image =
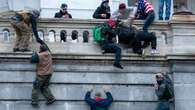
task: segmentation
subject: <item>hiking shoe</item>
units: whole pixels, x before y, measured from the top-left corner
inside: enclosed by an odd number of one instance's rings
[[[118,63],[114,63],[114,67],[116,67],[122,69],[123,69],[123,68],[120,63],[116,64]]]
[[[57,99],[52,98],[54,99],[47,100],[46,105],[50,105],[54,103],[56,100]]]
[[[31,104],[33,107],[38,107],[38,102],[36,102],[32,101]]]
[[[14,52],[20,51],[19,48],[14,48],[13,51]]]

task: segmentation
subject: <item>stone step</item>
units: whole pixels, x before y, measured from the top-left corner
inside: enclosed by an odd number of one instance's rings
[[[79,63],[75,64],[76,63],[71,64],[71,62],[66,62],[70,64],[61,63],[57,63],[53,65],[54,69],[54,71],[61,72],[70,72],[74,71],[81,72],[101,72],[99,73],[106,72],[118,73],[129,72],[133,72],[140,73],[138,72],[150,73],[154,73],[164,71],[169,71],[169,69],[167,65],[165,64],[145,63],[147,64],[142,63],[142,64],[138,62],[132,65],[130,61],[129,64],[124,64],[124,69],[119,69],[112,66],[114,65],[110,64],[107,64],[107,62],[104,63],[104,62],[100,65],[95,64],[97,62],[91,62],[94,64],[89,63],[82,63],[81,61],[79,65]],[[34,71],[36,70],[36,66],[35,64],[31,64],[28,62],[0,62],[0,71],[17,71],[15,70],[22,71]]]
[[[122,85],[120,84],[127,85],[133,84],[142,85],[149,85],[154,83],[155,81],[154,73],[129,73],[131,72],[124,73],[124,72],[122,73],[118,72],[119,73],[105,72],[104,73],[98,72],[80,72],[74,71],[76,72],[54,72],[51,81],[52,83],[61,84],[103,84]],[[0,71],[0,83],[31,83],[35,78],[35,74],[37,74],[33,71]]]
[[[157,101],[157,100],[153,86],[143,85],[119,85],[112,85],[110,91],[113,95],[115,101],[142,101],[146,102],[149,101]],[[91,85],[83,84],[51,84],[50,87],[52,92],[56,98],[57,100],[72,101],[78,101],[83,100],[86,92]],[[7,101],[16,100],[30,100],[31,98],[32,83],[0,83],[0,89],[1,87],[0,94],[0,100],[9,100]],[[94,91],[98,91],[103,92],[102,88],[100,88],[104,85],[94,85],[95,88]],[[93,97],[95,92],[93,92],[92,95]]]
[[[41,105],[37,108],[33,108],[30,104],[30,101],[1,101],[0,104],[0,109],[3,110],[90,110],[89,106],[83,101],[71,102],[73,101],[58,101],[53,104],[54,105],[47,106],[45,105],[45,101],[41,101],[40,104]],[[115,102],[110,106],[109,110],[155,110],[156,104],[156,102]]]

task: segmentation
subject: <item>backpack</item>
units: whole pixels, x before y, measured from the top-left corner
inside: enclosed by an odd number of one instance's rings
[[[31,55],[30,62],[33,63],[39,63],[39,57],[37,53],[38,52],[33,52],[32,57]]]
[[[102,28],[104,28],[100,25],[93,28],[93,37],[94,41],[98,43],[104,40],[105,39],[102,33]]]
[[[169,99],[174,98],[174,89],[173,84],[169,76],[167,75],[163,76],[165,77],[166,89],[166,94],[167,92],[166,97],[167,95]]]

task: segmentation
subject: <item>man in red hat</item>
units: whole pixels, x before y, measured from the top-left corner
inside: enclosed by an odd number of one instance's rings
[[[133,7],[127,8],[125,3],[120,3],[122,4],[119,4],[118,10],[117,10],[112,14],[112,18],[117,19],[123,20],[122,21],[123,25],[127,27],[133,26],[132,25],[133,20],[132,22],[133,18],[134,19],[136,11],[136,7]]]

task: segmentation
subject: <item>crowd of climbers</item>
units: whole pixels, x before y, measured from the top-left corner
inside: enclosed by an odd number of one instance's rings
[[[116,43],[121,43],[129,45],[133,48],[133,52],[143,56],[144,52],[144,49],[150,45],[152,49],[151,53],[153,54],[158,53],[156,49],[157,42],[156,41],[156,36],[154,32],[149,32],[148,29],[154,21],[155,17],[154,10],[152,4],[145,0],[137,0],[137,7],[129,8],[123,3],[119,4],[118,9],[111,15],[109,3],[109,0],[103,0],[99,7],[98,6],[93,15],[93,18],[100,19],[109,19],[101,25],[97,26],[93,29],[94,39],[99,44],[102,49],[102,53],[115,53],[115,59],[114,66],[118,68],[123,69],[122,65],[120,64],[121,54],[121,48]],[[36,10],[31,11],[24,11],[18,12],[15,16],[11,18],[11,24],[15,30],[17,35],[15,44],[13,50],[15,52],[20,51],[24,52],[29,51],[29,45],[31,32],[33,32],[37,42],[40,44],[40,51],[33,53],[31,58],[31,62],[37,64],[37,73],[34,83],[33,81],[32,98],[32,106],[38,106],[38,96],[39,90],[47,100],[46,104],[52,104],[56,100],[49,88],[50,79],[51,79],[53,71],[52,64],[52,58],[50,50],[44,41],[40,39],[37,30],[37,20],[40,14],[40,12]],[[162,73],[158,73],[156,76],[155,90],[159,100],[159,103],[156,110],[169,110],[169,105],[174,96],[173,91],[173,85],[171,80],[167,74]],[[96,93],[95,98],[91,98],[91,93],[93,89],[90,90],[86,93],[85,100],[90,106],[92,110],[108,110],[108,108],[114,100],[111,94],[108,90],[104,88],[105,93],[107,97],[106,99],[102,98],[100,93]],[[62,4],[59,12],[55,13],[55,18],[72,18],[71,14],[67,10],[67,4]],[[162,8],[165,2],[167,7],[165,20],[168,20],[170,15],[170,0],[160,0],[159,19],[162,20],[163,11]],[[140,19],[145,20],[144,25],[142,29],[138,29],[134,24],[134,19]],[[73,43],[76,43],[78,38],[78,32],[73,30],[71,37]],[[62,41],[65,42],[66,40],[66,31],[62,31],[60,35]],[[84,32],[84,34],[88,35],[88,32]]]

